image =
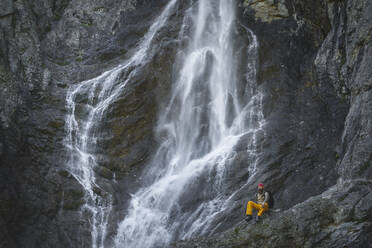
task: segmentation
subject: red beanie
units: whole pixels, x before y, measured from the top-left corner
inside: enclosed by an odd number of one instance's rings
[[[265,186],[261,183],[259,183],[258,185],[259,187],[263,187]]]

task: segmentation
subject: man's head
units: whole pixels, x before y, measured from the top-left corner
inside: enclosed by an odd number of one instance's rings
[[[258,190],[261,194],[263,192],[264,186],[262,183],[259,183],[258,186]]]

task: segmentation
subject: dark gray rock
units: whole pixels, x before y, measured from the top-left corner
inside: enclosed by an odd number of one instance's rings
[[[371,145],[372,140],[370,137],[371,130],[370,118],[372,109],[369,103],[371,96],[372,74],[370,69],[372,64],[371,30],[372,24],[371,17],[372,5],[370,1],[341,1],[331,2],[328,3],[328,10],[332,24],[332,28],[319,50],[315,63],[322,84],[332,84],[340,96],[350,102],[350,107],[346,119],[342,137],[342,142],[338,151],[340,158],[338,165],[340,175],[344,178],[364,178],[371,179],[372,174]]]
[[[371,57],[371,0],[320,1],[279,0],[252,1],[241,1],[239,23],[253,30],[260,41],[258,83],[264,95],[265,132],[260,139],[262,143],[258,172],[250,185],[234,198],[235,203],[228,216],[222,216],[223,223],[218,231],[228,231],[212,237],[180,242],[177,247],[340,247],[367,247],[371,242],[371,196],[372,158]],[[128,57],[155,17],[167,1],[130,0],[80,1],[59,0],[29,1],[2,0],[0,4],[0,236],[0,247],[91,247],[89,223],[77,211],[86,202],[81,186],[64,168],[66,154],[63,143],[66,89],[73,84],[97,75]],[[186,1],[182,1],[179,12],[172,17],[166,29],[161,31],[153,48],[154,53],[109,110],[101,126],[98,140],[96,177],[99,185],[93,191],[101,197],[114,196],[115,216],[111,216],[110,236],[125,209],[129,195],[141,182],[138,176],[143,166],[157,147],[153,132],[159,107],[167,100],[171,78],[170,71],[179,41],[175,37]],[[246,200],[253,196],[257,181],[263,181],[275,195],[277,207],[284,211],[275,213],[255,226],[237,224],[242,218]],[[231,163],[235,165],[226,184],[227,189],[242,186],[249,176],[245,171],[247,157],[242,140]]]

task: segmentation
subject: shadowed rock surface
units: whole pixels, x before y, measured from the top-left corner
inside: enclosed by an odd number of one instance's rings
[[[252,29],[259,41],[259,64],[258,81],[260,89],[264,94],[265,136],[261,139],[262,144],[258,172],[244,194],[236,196],[237,206],[220,227],[221,234],[177,243],[174,247],[370,247],[372,227],[372,124],[371,120],[372,58],[371,34],[372,24],[372,3],[367,0],[350,1],[246,0],[237,2],[240,26]],[[116,65],[133,53],[133,49],[167,1],[132,0],[78,1],[61,0],[27,1],[3,0],[0,4],[0,231],[0,247],[91,247],[89,224],[79,214],[79,207],[84,203],[82,187],[65,169],[64,124],[66,90],[72,84],[91,78]],[[172,78],[171,69],[179,42],[176,37],[184,6],[181,2],[178,13],[171,18],[166,30],[160,32],[151,62],[143,68],[143,72],[116,101],[107,114],[98,143],[99,166],[94,169],[103,187],[96,194],[114,194],[117,219],[121,215],[130,193],[141,183],[136,177],[155,149],[157,142],[153,136],[158,110],[167,100]],[[258,181],[263,181],[275,195],[277,208],[283,209],[278,213],[273,213],[256,226],[241,224],[247,199],[252,198]],[[242,141],[242,149],[237,148],[236,168],[244,168],[246,155]],[[250,175],[234,172],[230,184],[239,184]],[[113,236],[114,220],[108,234]]]
[[[273,151],[268,162],[261,165],[262,173],[259,181],[265,181],[275,194],[276,205],[281,211],[268,214],[261,223],[255,224],[242,222],[225,232],[210,237],[178,242],[175,247],[337,247],[372,247],[372,241],[369,234],[372,230],[371,213],[371,171],[372,167],[371,152],[371,90],[372,77],[370,69],[372,65],[371,56],[371,16],[372,4],[367,1],[314,1],[307,3],[303,1],[244,1],[241,20],[246,25],[253,29],[260,41],[260,72],[259,81],[267,93],[265,116],[269,126],[266,141]],[[276,10],[284,3],[290,15],[274,18],[262,17],[262,9],[267,5]],[[244,215],[244,205],[239,215]],[[272,13],[270,9],[264,13]]]
[[[90,227],[78,211],[84,200],[84,193],[78,182],[65,170],[65,147],[63,146],[66,90],[70,85],[97,75],[117,64],[137,43],[167,1],[158,1],[14,1],[1,1],[0,8],[0,119],[0,185],[1,189],[0,200],[1,209],[0,216],[1,230],[0,247],[90,247]],[[127,113],[116,113],[115,119],[119,119],[137,110],[137,114],[132,116],[129,125],[128,120],[121,122],[122,130],[110,126],[117,137],[128,137],[118,143],[111,139],[111,147],[126,142],[134,147],[127,151],[138,153],[125,161],[121,161],[121,168],[103,164],[96,171],[111,188],[112,171],[119,170],[124,172],[129,170],[132,164],[137,164],[146,159],[151,149],[151,130],[156,110],[153,101],[157,86],[156,73],[136,85],[127,93],[128,99],[119,101]],[[147,99],[147,105],[138,100]],[[142,110],[135,109],[142,105]]]

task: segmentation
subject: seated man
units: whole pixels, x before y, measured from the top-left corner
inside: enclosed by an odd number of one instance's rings
[[[269,197],[269,193],[265,191],[264,190],[264,186],[261,182],[259,185],[258,183],[258,193],[256,193],[257,203],[253,202],[254,201],[249,201],[247,205],[246,213],[247,217],[246,220],[247,222],[251,220],[252,218],[252,214],[253,208],[257,210],[258,211],[256,219],[257,222],[263,213],[269,209],[269,203],[268,205]]]

